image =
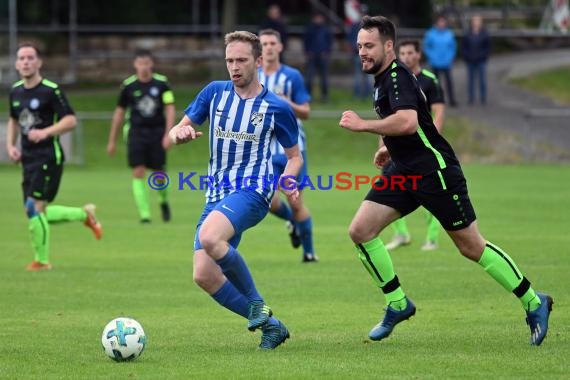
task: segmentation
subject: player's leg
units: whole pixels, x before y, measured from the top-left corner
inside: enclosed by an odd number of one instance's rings
[[[51,172],[55,163],[48,162],[42,163],[39,162],[24,166],[24,179],[22,184],[23,188],[25,212],[28,218],[28,225],[34,256],[33,262],[26,267],[27,271],[49,270],[51,267],[49,254],[50,228],[45,213],[47,202],[53,198],[57,192],[57,187],[48,187]]]
[[[428,210],[424,210],[425,214],[425,218],[427,223],[427,231],[426,238],[425,242],[421,248],[422,250],[427,251],[434,250],[438,248],[439,236],[441,229],[441,225],[437,219]]]
[[[149,167],[155,172],[157,171],[166,172],[166,151],[162,145],[162,140],[164,132],[162,128],[154,128],[157,130],[153,130],[152,143],[150,147],[150,160]],[[159,198],[162,219],[165,223],[171,220],[171,209],[168,200],[168,187],[165,187],[157,191]]]
[[[149,223],[151,220],[151,215],[149,201],[149,191],[147,182],[144,178],[145,173],[146,169],[144,165],[139,165],[132,167],[132,189],[136,207],[138,212],[141,223]]]
[[[27,197],[25,204],[25,210],[29,220],[28,224],[29,228],[32,246],[34,253],[34,261],[28,265],[26,269],[29,271],[48,270],[52,268],[50,263],[49,252],[50,231],[49,224],[45,215],[45,201],[35,199],[31,197]]]
[[[404,217],[402,217],[395,220],[391,225],[394,232],[392,239],[386,246],[387,250],[394,250],[402,246],[405,246],[411,244],[411,235],[410,235],[406,220]]]
[[[276,189],[270,205],[270,212],[274,215],[286,221],[286,227],[290,237],[291,243],[294,248],[298,248],[301,244],[301,241],[299,237],[297,227],[293,219],[293,213],[287,202],[282,201],[280,197],[280,193],[278,189]],[[283,173],[285,166],[287,162],[287,158],[285,154],[274,154],[272,156],[273,174],[275,178],[279,178]]]
[[[220,267],[205,251],[201,246],[198,237],[199,230],[204,218],[211,211],[207,205],[205,210],[197,228],[197,235],[195,241],[195,249],[193,271],[194,281],[205,291],[219,304],[225,308],[247,319],[249,315],[249,304],[248,300],[224,275]],[[270,316],[266,325],[262,327],[263,334],[260,348],[268,349],[272,349],[276,347],[288,338],[288,332],[285,326],[278,320],[274,316]],[[236,248],[239,243],[239,236],[234,236],[229,243]]]
[[[406,221],[404,217],[400,217],[394,221],[391,225],[392,229],[394,230],[394,234],[390,242],[386,244],[386,248],[390,251],[394,250],[402,246],[409,245],[411,242],[411,236],[408,229]],[[386,164],[382,170],[382,173],[385,177],[396,173],[396,165],[391,161],[387,164]]]
[[[135,203],[141,223],[149,223],[151,220],[151,215],[149,203],[149,187],[147,181],[144,177],[146,172],[146,164],[148,160],[147,147],[147,133],[140,128],[130,127],[128,134],[128,163],[132,171],[132,190]]]
[[[370,331],[369,336],[371,340],[380,340],[386,338],[392,331],[395,325],[409,318],[415,314],[415,307],[412,301],[407,298],[399,282],[389,253],[378,235],[382,230],[401,215],[407,215],[419,206],[405,191],[385,187],[383,182],[390,179],[381,178],[375,185],[387,189],[382,191],[371,189],[353,219],[349,228],[350,237],[355,244],[361,261],[377,285],[385,295],[387,307],[384,319]]]
[[[302,190],[299,191],[299,196],[296,202],[291,203],[291,207],[294,221],[303,250],[303,255],[302,262],[306,263],[317,262],[319,260],[315,252],[313,244],[312,219],[311,214],[305,204]]]
[[[303,248],[303,255],[302,262],[307,263],[314,263],[319,261],[313,246],[312,218],[309,210],[306,206],[303,195],[303,188],[299,187],[299,197],[297,201],[290,204],[292,210],[294,223],[299,237],[300,242]],[[298,183],[303,184],[305,179],[308,178],[308,160],[306,151],[303,151],[303,165],[297,178]]]
[[[531,329],[531,344],[539,346],[546,335],[548,327],[548,319],[552,304],[552,300],[549,296],[536,293],[511,257],[497,246],[485,240],[479,231],[474,210],[469,198],[465,179],[460,167],[454,166],[442,170],[440,178],[444,191],[433,195],[428,208],[439,220],[462,255],[478,264],[506,290],[513,293],[520,301],[526,312]]]
[[[230,239],[234,236],[259,223],[267,213],[268,209],[263,197],[254,191],[245,190],[234,192],[220,201],[205,219],[198,234],[199,242],[206,252],[221,268],[222,272],[226,277],[247,299],[250,306],[248,328],[252,331],[266,323],[271,314],[271,310],[264,302],[256,287],[248,267],[237,249],[229,244]]]

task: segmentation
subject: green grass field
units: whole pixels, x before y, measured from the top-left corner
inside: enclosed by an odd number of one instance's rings
[[[549,335],[541,348],[528,346],[529,333],[519,301],[499,287],[479,266],[460,257],[446,236],[437,252],[420,252],[425,227],[421,211],[408,218],[414,240],[413,245],[394,252],[393,258],[401,283],[418,308],[417,316],[399,326],[387,341],[371,343],[367,338],[368,331],[382,317],[383,297],[361,264],[348,237],[347,228],[367,189],[344,191],[307,191],[306,198],[314,216],[315,248],[322,261],[315,265],[300,264],[300,252],[291,249],[282,221],[270,216],[245,235],[240,246],[262,294],[291,331],[291,339],[273,352],[257,352],[260,334],[246,331],[246,321],[221,308],[192,282],[192,251],[194,227],[205,201],[201,192],[172,190],[173,221],[167,225],[158,220],[158,200],[153,196],[154,224],[139,225],[131,195],[130,174],[126,167],[123,147],[113,161],[104,155],[109,121],[86,121],[84,127],[86,166],[67,166],[56,204],[70,205],[96,202],[106,232],[102,241],[96,241],[82,224],[54,225],[51,229],[52,272],[28,273],[23,268],[33,259],[20,194],[21,172],[17,166],[0,166],[0,193],[4,195],[0,223],[0,377],[4,379],[45,378],[51,379],[282,378],[463,378],[568,378],[570,347],[568,224],[570,167],[562,165],[499,166],[470,164],[464,168],[483,235],[510,253],[536,288],[551,293],[555,300]],[[337,128],[338,118],[307,123],[311,175],[333,175],[339,171],[375,175],[370,161],[377,141],[374,136],[350,134]],[[116,363],[104,356],[99,339],[106,322],[123,315],[134,317],[143,325],[148,336],[148,347],[140,358],[130,363]],[[175,148],[169,156],[171,179],[178,172],[206,172],[206,142]],[[115,92],[102,92],[98,94],[76,93],[69,95],[78,111],[99,111],[113,108]],[[459,142],[469,131],[458,124],[450,139]],[[180,111],[186,101],[179,95]],[[332,108],[343,104],[333,99]]]
[[[58,199],[59,204],[80,205],[87,201],[97,202],[105,229],[104,239],[96,242],[81,224],[52,226],[52,260],[55,268],[52,272],[28,273],[23,270],[32,257],[19,190],[19,170],[3,167],[0,189],[5,198],[1,217],[3,250],[0,256],[0,338],[0,378],[7,378],[134,378],[461,378],[562,378],[567,377],[570,327],[568,284],[568,224],[564,211],[570,207],[566,189],[559,185],[570,181],[570,168],[559,166],[467,166],[466,171],[484,235],[510,252],[537,288],[552,293],[556,302],[548,338],[541,348],[529,347],[524,315],[517,300],[493,282],[478,266],[458,256],[446,236],[439,251],[424,253],[419,250],[425,226],[420,211],[409,217],[414,244],[395,252],[393,257],[400,279],[418,307],[417,316],[399,326],[392,337],[376,344],[367,340],[367,331],[381,318],[383,298],[357,258],[345,230],[365,191],[308,191],[307,201],[314,213],[315,245],[322,262],[313,266],[300,264],[300,253],[291,249],[282,223],[271,216],[245,235],[240,248],[251,268],[260,291],[291,330],[292,338],[274,352],[266,353],[256,351],[260,335],[248,332],[242,319],[219,307],[193,284],[191,259],[194,225],[203,205],[203,194],[193,191],[172,191],[173,222],[139,226],[130,195],[129,173],[120,169],[94,170],[68,168]],[[123,314],[137,318],[148,333],[148,348],[136,362],[116,364],[104,356],[100,344],[101,329],[110,319]],[[313,166],[314,174],[350,170],[364,174],[373,171],[367,165]]]

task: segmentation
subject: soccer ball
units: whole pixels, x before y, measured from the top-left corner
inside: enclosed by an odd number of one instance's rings
[[[134,360],[141,355],[145,347],[147,339],[142,326],[134,319],[126,317],[119,317],[109,322],[105,327],[102,334],[102,343],[105,353],[112,359],[118,362]]]

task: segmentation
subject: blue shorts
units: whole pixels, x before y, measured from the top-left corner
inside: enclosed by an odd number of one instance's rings
[[[277,154],[272,156],[273,172],[274,177],[278,179],[283,173],[288,160],[286,154]],[[302,152],[303,161],[303,165],[297,177],[297,182],[301,183],[308,174],[307,161],[307,156],[305,151]],[[302,190],[301,186],[298,190]]]
[[[199,236],[200,228],[204,221],[211,212],[215,210],[224,214],[230,221],[235,231],[234,236],[228,241],[232,247],[237,248],[241,239],[242,233],[249,228],[254,226],[260,222],[265,217],[268,212],[269,206],[266,199],[260,194],[255,191],[244,189],[240,189],[228,195],[219,201],[206,203],[202,214],[196,227],[196,232],[194,242],[194,251],[203,248],[199,240]]]

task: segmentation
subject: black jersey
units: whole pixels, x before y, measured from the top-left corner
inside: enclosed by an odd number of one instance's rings
[[[433,73],[423,68],[418,75],[416,75],[418,81],[422,90],[426,96],[426,99],[428,107],[431,111],[431,104],[444,103],[444,95],[443,90],[436,75]]]
[[[75,113],[69,104],[63,92],[56,83],[43,79],[38,85],[32,88],[25,88],[23,80],[16,82],[11,89],[9,98],[10,106],[10,117],[16,120],[20,128],[23,160],[26,161],[36,156],[44,156],[54,154],[58,161],[63,161],[63,152],[60,145],[58,136],[49,137],[37,143],[34,143],[28,140],[28,134],[31,129],[43,129],[52,125],[67,115],[72,115]]]
[[[129,77],[122,83],[120,95],[118,101],[118,106],[129,110],[129,120],[131,127],[157,127],[164,128],[166,122],[164,114],[164,105],[174,103],[174,97],[165,76],[158,74],[153,74],[152,79],[148,82],[143,83],[137,79],[136,75]]]
[[[407,67],[395,59],[387,69],[375,77],[374,105],[376,113],[381,119],[391,115],[400,109],[413,109],[417,111],[419,125],[417,131],[413,135],[391,136],[383,136],[383,140],[390,154],[392,160],[402,174],[415,174],[424,175],[451,165],[458,165],[459,163],[451,146],[438,132],[434,124],[426,101],[426,97],[422,90],[416,78]]]

